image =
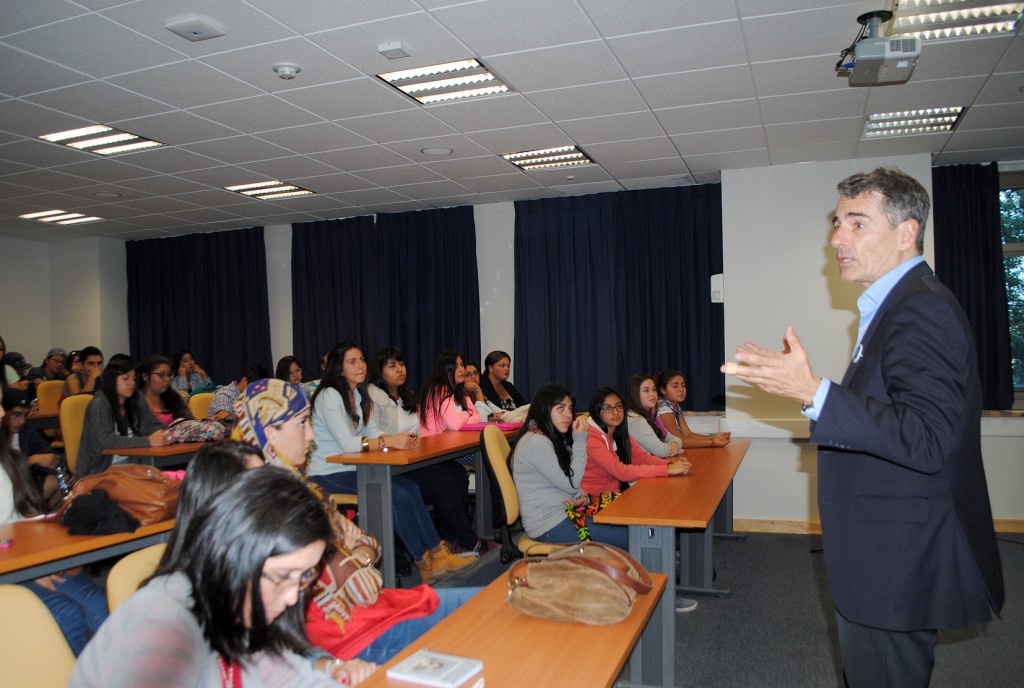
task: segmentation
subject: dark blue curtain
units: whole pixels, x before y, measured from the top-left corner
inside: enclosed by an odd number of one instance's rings
[[[680,368],[688,377],[687,407],[696,411],[724,410],[724,378],[719,372],[724,344],[724,306],[710,303],[710,276],[722,271],[721,185],[703,185],[517,202],[515,228],[515,378],[517,387],[532,392],[546,382],[561,382],[574,391],[578,404],[584,404],[596,388],[610,384],[623,392],[629,375],[642,371],[653,374],[664,368]]]
[[[223,384],[235,378],[243,366],[249,363],[271,364],[271,356],[266,261],[263,227],[126,242],[130,354],[136,361],[157,353],[169,356],[179,348],[189,348],[214,381]]]
[[[472,207],[377,215],[376,225],[370,217],[293,225],[293,254],[294,347],[298,358],[311,371],[324,350],[347,338],[361,343],[368,357],[378,346],[393,345],[405,354],[411,384],[418,385],[428,373],[439,350],[452,347],[470,358],[480,359],[480,315],[475,230]]]
[[[1012,369],[999,199],[999,180],[997,164],[936,167],[932,171],[935,262],[936,274],[958,299],[974,331],[978,354],[984,408],[993,410],[1010,409],[1013,404]]]

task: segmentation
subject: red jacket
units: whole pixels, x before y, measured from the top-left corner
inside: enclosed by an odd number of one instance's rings
[[[643,477],[668,477],[668,465],[665,460],[652,456],[630,436],[631,456],[632,463],[628,465],[621,462],[615,450],[614,445],[605,432],[591,420],[587,440],[587,462],[581,487],[583,491],[590,494],[602,492],[620,492],[620,482],[631,482]]]

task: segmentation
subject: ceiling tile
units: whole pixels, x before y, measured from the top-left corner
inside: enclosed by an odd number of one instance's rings
[[[23,100],[7,100],[0,103],[0,128],[8,132],[28,137],[33,139],[39,136],[89,125],[94,123],[79,117],[73,116],[36,105]]]
[[[462,195],[470,192],[464,185],[446,179],[404,185],[393,187],[395,191],[407,197],[417,200],[425,200]]]
[[[187,108],[256,95],[260,93],[258,89],[196,60],[191,59],[149,69],[141,70],[107,79],[112,83],[178,108]]]
[[[283,100],[325,119],[334,120],[410,109],[417,106],[410,100],[379,80],[371,78],[363,78],[336,84],[331,84],[282,92],[279,97]],[[267,129],[280,127],[263,127]]]
[[[646,111],[648,107],[631,81],[621,81],[586,85],[535,92],[525,95],[526,99],[552,120],[557,121],[642,111]]]
[[[865,111],[868,95],[867,89],[851,88],[843,90],[826,91],[817,93],[764,97],[758,100],[764,124],[778,124],[811,120],[822,120],[842,116],[848,117],[855,116],[862,117],[866,115]]]
[[[317,115],[303,110],[272,95],[264,95],[233,101],[194,108],[189,111],[196,115],[233,128],[244,133],[251,133],[316,122],[320,119]]]
[[[21,185],[35,190],[52,191],[61,191],[91,185],[90,180],[47,169],[35,169],[24,172],[20,172],[5,176],[2,180],[7,183]]]
[[[619,181],[626,190],[634,190],[660,188],[678,186],[686,186],[693,185],[695,182],[692,175],[688,174],[680,175],[661,176],[638,178],[624,178]],[[703,181],[695,183],[713,183],[717,181],[717,174],[714,179],[710,181]]]
[[[1024,72],[1019,73],[997,74],[991,75],[976,99],[975,104],[1010,103],[1018,103],[1024,101]]]
[[[877,139],[862,139],[858,142],[857,153],[858,158],[917,154],[940,150],[950,141],[950,133],[944,133]]]
[[[732,101],[752,98],[755,94],[751,78],[750,68],[747,64],[728,67],[714,68],[648,77],[638,78],[633,81],[649,107],[653,109],[692,105],[720,101]]]
[[[981,150],[979,151],[953,151],[940,153],[933,161],[933,166],[955,165],[966,164],[983,164],[993,162],[993,150]],[[1016,160],[1024,160],[1024,146],[1007,149],[1000,149],[999,156],[1005,155]]]
[[[913,81],[922,81],[955,77],[991,74],[1011,43],[1012,36],[1002,35],[963,39],[954,41],[925,41],[922,46],[922,51],[912,77]]]
[[[369,145],[370,140],[334,123],[326,122],[320,122],[312,124],[262,132],[256,137],[300,154],[308,154],[325,151]]]
[[[4,64],[3,92],[15,97],[62,87],[89,80],[88,76],[7,46],[0,43],[0,64]],[[0,5],[0,7],[30,4],[10,2]],[[0,17],[0,27],[4,22]]]
[[[661,135],[655,137],[615,142],[596,143],[588,145],[586,149],[587,153],[603,166],[607,163],[622,163],[665,158],[678,155],[676,148],[667,136]]]
[[[301,33],[314,33],[337,27],[354,25],[372,21],[385,17],[415,12],[419,10],[418,5],[410,0],[375,0],[371,3],[364,0],[303,0],[302,6],[304,11],[296,11],[296,6],[293,0],[247,0],[249,4],[259,8],[274,18]]]
[[[727,169],[738,169],[768,166],[770,162],[767,149],[732,152],[703,155],[685,156],[684,161],[691,172],[695,175],[702,172],[715,172]]]
[[[383,146],[373,145],[313,154],[308,157],[343,171],[355,171],[408,164],[410,160]]]
[[[771,145],[770,150],[771,164],[777,165],[835,160],[845,160],[855,158],[857,153],[857,141],[839,141],[833,142],[816,143],[795,145]]]
[[[849,87],[847,78],[837,77],[834,66],[838,55],[838,50],[835,56],[830,55],[788,59],[752,63],[750,67],[757,94],[762,97],[789,94],[849,89],[850,90],[867,90],[862,88],[853,88]]]
[[[57,144],[35,139],[26,139],[0,146],[0,156],[8,160],[27,165],[41,166],[60,165],[82,161],[94,155],[86,153]]]
[[[234,164],[292,156],[292,152],[286,149],[252,136],[237,136],[191,144],[183,145],[181,149],[211,158],[227,164]]]
[[[546,117],[539,111],[524,97],[518,94],[499,95],[429,106],[430,114],[447,123],[459,131],[470,132],[541,123],[547,121]]]
[[[524,174],[539,183],[550,188],[554,185],[569,183],[585,183],[610,181],[611,177],[603,168],[596,165],[586,165],[565,169],[550,169],[525,171]]]
[[[629,75],[634,78],[639,77],[687,71],[706,68],[745,64],[747,60],[738,21],[729,21],[701,26],[675,29],[609,39],[608,43]]]
[[[89,156],[89,160],[60,166],[60,171],[80,176],[100,182],[114,182],[141,177],[152,176],[152,171],[129,164],[130,156],[117,158],[102,158],[95,156]]]
[[[297,180],[322,174],[332,174],[336,172],[335,168],[317,161],[305,156],[291,156],[291,157],[247,163],[239,166],[258,174],[264,175],[272,179],[291,180]]]
[[[360,171],[357,176],[379,185],[394,188],[400,185],[441,180],[441,176],[436,172],[420,165],[411,164],[392,167]]]
[[[364,75],[304,37],[296,37],[288,39],[212,55],[202,58],[202,62],[259,90],[273,93],[337,82],[357,78]],[[291,80],[282,80],[272,68],[279,64],[294,64],[302,70]]]
[[[537,190],[542,188],[539,183],[521,172],[500,174],[469,178],[459,180],[463,185],[478,193],[489,193],[519,190]]]
[[[370,140],[382,143],[434,136],[440,136],[457,133],[454,128],[438,119],[427,109],[414,107],[410,109],[400,111],[347,119],[343,120],[345,128]]]
[[[588,42],[491,57],[486,64],[492,68],[515,90],[523,93],[589,83],[598,83],[623,79],[626,75],[605,42],[597,40]]]
[[[39,105],[71,114],[96,123],[107,123],[165,112],[173,108],[165,104],[102,81],[92,81],[66,87],[26,97],[26,99]]]
[[[138,166],[155,172],[170,173],[201,169],[218,166],[220,162],[173,146],[165,146],[159,148],[140,151],[136,153],[131,153],[132,158],[131,163]]]
[[[684,4],[676,0],[647,0],[640,9],[637,4],[618,0],[580,0],[583,9],[604,35],[611,36],[661,30],[671,28],[734,19],[738,18],[733,3],[716,0],[690,0]]]
[[[350,191],[342,191],[330,194],[332,197],[341,202],[351,205],[372,205],[397,202],[404,200],[406,198],[392,190],[377,187]]]
[[[448,178],[461,181],[469,178],[487,175],[506,174],[513,169],[507,161],[495,155],[489,155],[466,159],[457,159],[453,160],[441,159],[435,162],[424,163],[424,166]]]
[[[17,33],[38,26],[62,20],[81,14],[85,11],[63,0],[33,0],[29,2],[5,2],[0,5],[0,35]]]
[[[1017,72],[1024,72],[1024,36],[1019,31],[1013,41],[1001,60],[996,69],[996,73]]]
[[[185,111],[175,111],[166,113],[117,122],[119,128],[169,145],[178,145],[237,135],[239,131]]]
[[[560,122],[558,126],[577,144],[582,145],[599,142],[620,141],[664,135],[665,131],[654,116],[648,111],[628,114],[612,115]]]
[[[336,173],[327,175],[322,175],[317,178],[303,181],[303,187],[318,193],[328,193],[336,196],[340,193],[344,192],[375,188],[377,185],[358,176],[346,173]]]
[[[775,14],[756,16],[743,15],[742,23],[749,59],[753,62],[798,58],[814,55],[834,55],[837,60],[839,52],[852,43],[862,26],[856,21],[858,16],[872,9],[878,9],[876,2],[874,7],[865,8],[864,3],[818,8],[812,8]],[[783,35],[789,40],[782,40]]]
[[[221,207],[237,214],[243,214],[260,202],[248,200],[236,193],[219,188],[200,191],[195,191],[178,194],[172,197],[196,205],[210,207]]]
[[[1024,123],[1024,97],[1020,102],[1008,104],[986,105],[976,105],[970,108],[962,120],[957,126],[958,132],[980,129],[996,129],[1005,127],[1007,122]]]
[[[180,52],[160,45],[131,30],[97,14],[85,14],[66,21],[42,26],[5,38],[4,42],[31,53],[40,55],[54,62],[99,78],[180,60],[182,56]],[[116,46],[116,50],[111,50],[108,46]]]
[[[121,181],[118,185],[139,191],[156,195],[168,195],[204,189],[205,186],[178,176],[166,175],[158,175],[150,177]],[[182,175],[195,175],[197,172],[187,172]]]
[[[688,171],[682,160],[678,157],[666,158],[659,160],[651,160],[605,164],[601,166],[614,177],[620,180],[626,179],[645,178],[655,176],[661,177],[677,175],[687,175]]]
[[[472,133],[468,136],[490,152],[498,154],[574,144],[561,129],[550,123],[539,124]]]
[[[473,158],[488,154],[487,150],[465,135],[454,134],[446,136],[437,136],[409,141],[394,142],[387,144],[387,148],[415,162],[424,163],[437,161],[439,158],[446,159]],[[428,147],[439,147],[450,148],[453,152],[447,156],[438,156],[423,154],[422,150]]]
[[[775,146],[795,146],[810,141],[826,143],[840,141],[856,141],[862,136],[865,118],[859,117],[852,117],[806,122],[798,122],[774,125],[765,125],[764,132],[769,146],[772,150]]]
[[[182,172],[175,176],[193,183],[192,188],[183,189],[182,192],[191,191],[208,190],[208,187],[222,188],[227,186],[274,179],[274,177],[266,175],[259,175],[241,167],[230,165],[225,165],[198,170]]]
[[[762,148],[766,146],[764,129],[758,126],[709,132],[674,135],[671,139],[682,156],[686,159],[690,156],[721,152],[749,150]]]
[[[973,131],[958,131],[953,134],[943,151],[995,149],[1005,146],[1019,147],[1024,146],[1024,127],[1007,128]]]
[[[873,87],[869,89],[866,113],[874,113],[947,106],[968,105],[974,101],[985,82],[985,77],[963,77],[946,80],[913,81],[898,87]]]
[[[727,103],[718,103],[657,110],[655,114],[667,133],[671,135],[755,126],[761,124],[757,102],[752,99]]]
[[[160,196],[155,196],[131,201],[123,202],[116,204],[120,208],[136,210],[144,214],[157,213],[164,213],[172,211],[193,210],[197,208],[196,205],[174,197]]]
[[[572,182],[561,185],[550,185],[548,189],[560,195],[570,196],[621,191],[624,187],[616,181],[599,181],[579,183]]]
[[[494,1],[464,4],[432,10],[431,14],[471,48],[477,56],[493,55],[590,40],[599,37],[575,0],[519,0],[511,12],[507,3]]]

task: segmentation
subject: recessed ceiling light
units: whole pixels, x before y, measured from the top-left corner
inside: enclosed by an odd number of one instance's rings
[[[87,216],[81,213],[71,213],[61,210],[48,210],[20,215],[19,218],[54,224],[64,225],[77,224],[102,220],[103,218],[92,216]]]
[[[96,192],[92,194],[95,197],[104,199],[108,199],[121,198],[122,194],[114,192]]]
[[[490,70],[477,59],[470,59],[380,74],[376,75],[390,85],[423,104],[509,92],[510,88]]]
[[[863,138],[872,138],[915,135],[951,131],[962,118],[967,108],[959,106],[882,113],[869,115],[866,121]]]
[[[426,147],[421,149],[421,153],[425,155],[434,156],[444,156],[453,153],[453,149],[445,147]]]
[[[562,146],[552,148],[501,154],[501,157],[524,170],[548,169],[590,164],[594,164],[593,160],[575,146]]]
[[[1024,9],[1024,2],[981,2],[977,0],[898,0],[894,5],[891,32],[893,36],[912,36],[927,40],[1011,32],[1015,30]]]
[[[40,139],[59,144],[78,150],[104,156],[108,156],[165,145],[159,142],[154,141],[101,124],[40,136]]]
[[[276,180],[250,183],[224,187],[226,190],[234,192],[250,198],[254,198],[262,200],[270,200],[309,195],[314,195],[314,192],[289,183]]]

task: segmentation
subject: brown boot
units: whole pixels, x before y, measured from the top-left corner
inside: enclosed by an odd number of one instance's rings
[[[479,557],[465,557],[454,554],[449,547],[447,541],[441,540],[435,551],[431,551],[430,556],[430,566],[432,575],[436,577],[439,575],[446,575],[458,570],[467,568],[473,566],[479,559]]]
[[[432,560],[429,550],[423,553],[421,558],[415,562],[423,583],[428,584],[432,583],[435,581],[432,568]]]

